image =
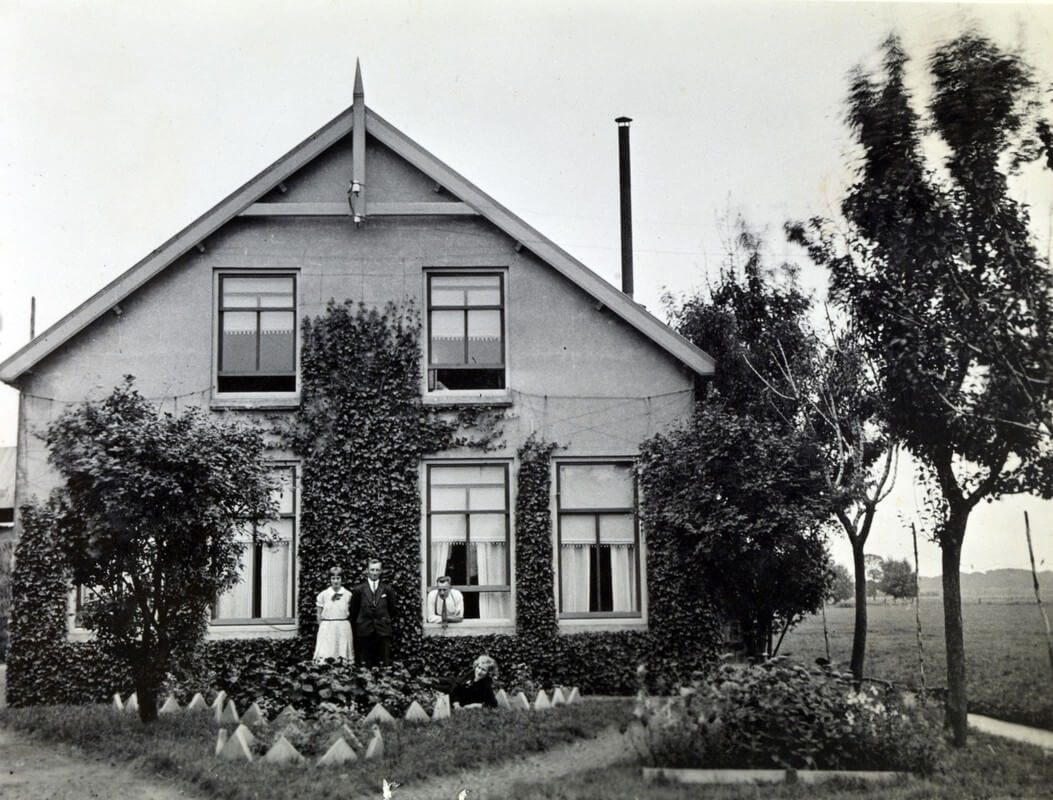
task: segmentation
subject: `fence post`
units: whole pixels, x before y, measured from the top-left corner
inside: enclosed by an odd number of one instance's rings
[[[1028,512],[1024,511],[1025,525],[1025,530],[1029,553],[1036,602],[1044,620],[1046,630],[1047,646],[1051,669],[1051,680],[1053,680],[1053,634],[1051,634],[1051,630],[1049,618],[1043,606],[1040,594],[1040,590],[1035,562],[1030,533],[1030,529]]]

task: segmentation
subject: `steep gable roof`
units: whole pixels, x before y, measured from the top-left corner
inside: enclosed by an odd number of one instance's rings
[[[679,335],[628,297],[367,107],[354,104],[213,207],[0,364],[0,380],[12,385],[35,365],[228,222],[243,213],[251,213],[250,207],[289,177],[353,131],[355,118],[364,119],[365,132],[422,172],[479,215],[491,222],[612,312],[699,375],[713,374],[715,363],[710,356]],[[361,94],[356,91],[355,104],[362,103]]]

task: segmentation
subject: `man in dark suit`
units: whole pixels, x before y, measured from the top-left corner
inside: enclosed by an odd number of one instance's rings
[[[381,665],[390,666],[392,662],[392,651],[391,644],[394,620],[397,616],[394,592],[390,586],[380,580],[382,568],[381,561],[372,558],[367,565],[367,579],[352,590],[349,613],[355,627],[354,643],[357,663],[371,667]]]

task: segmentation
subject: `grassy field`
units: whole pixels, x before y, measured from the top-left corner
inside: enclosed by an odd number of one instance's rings
[[[1053,676],[1047,651],[1044,622],[1039,610],[1033,603],[969,603],[962,606],[971,712],[1053,729]],[[913,605],[879,603],[868,605],[868,629],[866,675],[920,688],[922,684]],[[922,598],[920,607],[926,688],[946,688],[945,650],[942,600],[935,598]],[[854,607],[828,607],[826,617],[831,659],[835,666],[848,670],[854,625]],[[780,652],[808,662],[826,654],[821,615],[815,615],[787,634]]]

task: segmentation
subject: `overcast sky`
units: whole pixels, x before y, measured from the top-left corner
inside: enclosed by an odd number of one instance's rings
[[[608,280],[620,280],[616,115],[631,116],[636,298],[662,318],[661,295],[696,291],[722,260],[727,218],[740,215],[766,235],[773,257],[799,261],[809,286],[821,292],[826,279],[781,237],[783,221],[833,213],[850,174],[851,142],[842,117],[848,71],[857,63],[873,64],[882,38],[896,29],[920,64],[932,47],[970,23],[1023,53],[1048,80],[1053,76],[1053,5],[801,3],[597,2],[523,2],[260,0],[121,2],[114,0],[0,0],[0,171],[0,360],[28,341],[30,297],[36,297],[38,334],[233,190],[351,104],[355,59],[361,58],[367,105]],[[1053,568],[1053,509],[1028,497],[977,508],[966,539],[963,570],[1028,566],[1022,511],[1030,509],[1038,558]],[[905,558],[912,552],[908,527],[921,495],[907,469],[882,512],[868,551]],[[1018,196],[1032,204],[1035,234],[1047,253],[1053,219],[1053,177],[1035,170],[1017,183]],[[0,446],[15,442],[16,393],[0,386]],[[938,548],[922,542],[922,575],[940,572]],[[832,538],[834,557],[849,564],[847,542]]]

